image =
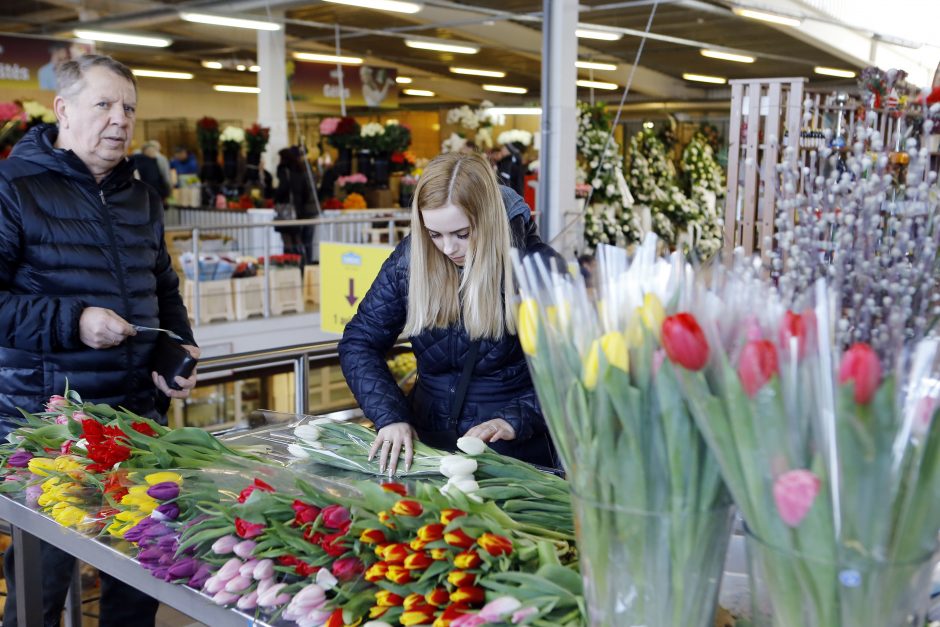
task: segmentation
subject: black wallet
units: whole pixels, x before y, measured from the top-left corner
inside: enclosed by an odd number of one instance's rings
[[[197,361],[178,341],[171,338],[165,333],[158,333],[152,359],[152,369],[164,378],[169,388],[176,390],[181,389],[175,381],[177,375],[187,379],[196,367]]]

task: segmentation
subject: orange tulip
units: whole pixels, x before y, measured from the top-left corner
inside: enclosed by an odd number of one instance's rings
[[[437,561],[446,560],[450,554],[450,550],[445,548],[433,548],[430,553],[433,560]]]
[[[492,556],[498,556],[511,553],[513,549],[512,541],[507,538],[487,532],[481,535],[477,543]]]
[[[388,564],[385,562],[377,562],[368,568],[363,576],[367,581],[375,583],[384,579],[388,569]]]
[[[457,518],[466,515],[466,512],[458,509],[445,509],[441,511],[441,515],[440,520],[442,524],[447,525],[452,521]]]
[[[445,588],[437,587],[426,594],[424,598],[428,604],[438,607],[442,607],[449,602],[449,593]]]
[[[359,542],[366,544],[380,544],[386,542],[386,536],[381,530],[375,529],[367,529],[363,530],[359,538]]]
[[[378,618],[385,614],[390,608],[386,606],[374,606],[370,608],[369,617],[373,619]]]
[[[396,502],[392,509],[392,513],[400,516],[413,517],[419,516],[424,512],[421,504],[415,501],[402,499]]]
[[[447,581],[456,587],[471,586],[476,582],[476,575],[468,572],[457,570],[455,570],[448,574]]]
[[[404,561],[404,565],[407,570],[425,570],[434,562],[426,552],[419,552],[409,555]]]
[[[392,564],[388,567],[388,571],[386,573],[386,579],[398,584],[405,584],[411,582],[412,578],[410,573],[404,566]]]
[[[429,543],[419,538],[415,538],[409,543],[409,547],[414,551],[422,551],[426,546]]]
[[[403,605],[404,601],[404,598],[388,590],[379,590],[375,592],[376,605],[383,607],[395,607]]]
[[[405,598],[404,603],[404,607],[406,611],[413,609],[418,606],[426,605],[425,599],[423,595],[419,593],[411,593]]]
[[[422,608],[413,610],[406,610],[399,619],[399,624],[406,626],[432,624],[435,618],[433,609],[426,606]]]
[[[449,627],[453,621],[461,615],[467,612],[468,606],[463,604],[455,603],[448,606],[440,616],[435,621],[432,627]]]
[[[444,534],[444,539],[447,544],[464,549],[469,549],[474,545],[475,539],[467,534],[461,529],[456,529],[452,531]]]
[[[411,552],[407,545],[400,543],[388,545],[384,550],[382,558],[386,561],[393,564],[402,564]]]
[[[392,515],[385,511],[379,511],[378,516],[380,522],[390,529],[396,529],[396,525],[393,521]]]
[[[482,559],[476,551],[472,550],[468,550],[455,555],[454,564],[457,568],[465,570],[475,568],[482,563]]]
[[[423,526],[417,530],[417,534],[418,538],[426,542],[433,542],[439,540],[443,537],[445,525],[440,523],[434,523]]]
[[[482,604],[485,600],[485,591],[481,588],[474,586],[459,586],[450,596],[452,602],[457,603],[465,603],[473,605]]]

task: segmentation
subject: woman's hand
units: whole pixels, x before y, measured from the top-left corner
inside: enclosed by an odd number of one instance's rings
[[[468,430],[464,435],[467,437],[476,437],[486,442],[495,442],[501,440],[509,441],[515,439],[516,435],[512,426],[504,420],[500,418],[496,418],[477,425]]]
[[[387,463],[389,475],[394,475],[397,468],[400,453],[404,447],[405,471],[410,470],[413,458],[413,440],[416,436],[415,431],[411,425],[405,422],[399,422],[385,426],[379,430],[371,448],[368,458],[370,462],[377,452],[381,451],[379,462],[379,470],[384,474]]]

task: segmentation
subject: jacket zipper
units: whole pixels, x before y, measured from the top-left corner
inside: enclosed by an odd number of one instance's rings
[[[101,202],[115,266],[115,270],[120,289],[125,312],[123,317],[130,316],[130,302],[127,292],[126,279],[121,262],[114,228],[103,189],[99,188],[99,195]],[[128,370],[131,376],[131,390],[137,390],[137,374],[136,370],[133,366],[133,359],[132,348],[129,342],[125,341],[123,344],[128,362]]]

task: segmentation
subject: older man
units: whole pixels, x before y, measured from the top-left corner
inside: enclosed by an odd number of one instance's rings
[[[57,71],[58,92],[53,105],[59,125],[35,127],[16,145],[9,159],[0,163],[0,365],[0,437],[14,427],[18,408],[40,412],[48,398],[69,386],[89,401],[121,406],[158,419],[171,397],[186,397],[196,377],[175,379],[181,390],[173,390],[150,367],[156,334],[136,331],[132,325],[170,329],[185,338],[189,352],[199,357],[164,240],[161,199],[151,188],[133,177],[134,168],[125,156],[133,134],[138,97],[135,78],[127,67],[106,56],[89,55],[62,64]],[[157,602],[102,574],[101,625],[152,625]],[[75,560],[51,545],[43,545],[44,607],[46,625],[57,625]],[[3,626],[16,625],[15,596],[8,595]],[[5,557],[7,578],[12,575],[12,550]]]

